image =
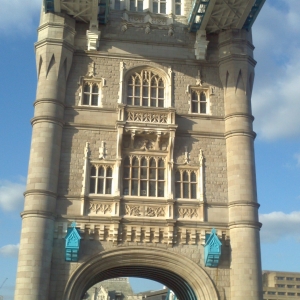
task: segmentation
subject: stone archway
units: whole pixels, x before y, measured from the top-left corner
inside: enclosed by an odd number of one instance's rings
[[[171,252],[164,249],[139,247],[121,247],[117,249],[105,251],[91,258],[78,267],[74,272],[68,282],[64,294],[64,300],[80,300],[85,291],[97,282],[107,279],[124,276],[135,276],[158,281],[172,289],[181,300],[218,300],[217,292],[212,282],[207,274],[203,269],[193,262],[180,254]]]

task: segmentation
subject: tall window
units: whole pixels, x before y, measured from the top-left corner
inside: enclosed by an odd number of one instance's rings
[[[112,192],[112,178],[113,172],[112,167],[108,166],[102,166],[104,165],[98,166],[94,166],[94,164],[91,168],[90,177],[90,193],[93,194],[111,194]]]
[[[182,171],[176,171],[175,176],[175,192],[176,198],[196,199],[197,197],[197,179],[196,172],[194,171],[188,171],[184,170]]]
[[[83,86],[82,100],[81,103],[82,105],[93,106],[98,106],[99,104],[99,94],[100,90],[99,83],[85,82]]]
[[[155,74],[152,71],[144,70],[139,73],[136,72],[131,75],[128,80],[127,91],[127,104],[130,105],[142,106],[155,107],[164,107],[164,101],[165,85],[163,79],[159,76]]]
[[[153,5],[152,9],[153,13],[167,14],[166,13],[166,0],[153,0],[152,5]]]
[[[165,164],[163,158],[158,158],[150,157],[152,158],[141,157],[133,156],[135,157],[130,157],[126,156],[124,160],[123,169],[124,170],[123,177],[123,195],[139,196],[152,197],[164,197],[165,175]]]
[[[201,113],[206,114],[207,112],[207,102],[206,95],[204,91],[196,90],[192,90],[191,95],[191,112],[194,113]]]
[[[175,15],[181,15],[181,0],[175,0]]]
[[[143,12],[143,0],[129,0],[129,4],[130,8],[129,6],[130,11],[134,11]]]

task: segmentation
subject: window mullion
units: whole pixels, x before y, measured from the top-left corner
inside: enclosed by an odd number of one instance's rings
[[[103,194],[106,194],[106,177],[107,167],[104,168],[103,183]]]
[[[98,174],[99,167],[98,166],[96,170],[95,185],[95,189],[94,193],[97,194],[98,188],[98,183],[99,177],[98,176],[99,172]]]

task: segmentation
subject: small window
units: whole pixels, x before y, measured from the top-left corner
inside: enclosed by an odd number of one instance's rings
[[[291,281],[295,280],[294,279],[293,277],[287,277],[286,280]]]
[[[111,166],[96,166],[92,165],[90,175],[90,194],[112,194],[112,186],[113,170]]]
[[[287,285],[287,288],[295,288],[295,285]]]
[[[98,83],[88,82],[84,82],[83,87],[82,97],[81,101],[81,105],[88,106],[99,106],[100,92],[100,84]]]
[[[175,194],[176,198],[193,199],[197,199],[197,179],[196,172],[194,171],[180,170],[182,171],[177,170],[175,174]]]
[[[155,13],[166,14],[166,0],[153,0],[152,7],[152,12]]]
[[[120,10],[121,8],[121,1],[119,0],[115,0],[115,5],[114,6],[115,10]]]
[[[277,280],[285,280],[285,277],[281,277],[277,276]]]
[[[295,293],[292,293],[290,292],[286,294],[289,296],[295,296]]]
[[[130,11],[134,11],[143,12],[143,0],[130,0],[129,5],[129,9]]]
[[[181,0],[175,0],[175,15],[181,15]]]
[[[296,281],[300,281],[300,278],[296,278]]]
[[[268,291],[268,295],[275,295],[277,293],[274,291]]]
[[[278,295],[285,295],[285,292],[278,292]]]
[[[286,287],[285,286],[284,284],[277,284],[277,287],[282,288]]]
[[[199,90],[192,90],[191,93],[191,113],[206,114],[208,113],[207,96],[205,91]]]

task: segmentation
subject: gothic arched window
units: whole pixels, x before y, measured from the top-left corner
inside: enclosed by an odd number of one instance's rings
[[[165,175],[165,161],[161,158],[153,157],[135,156],[131,157],[127,156],[124,160],[123,165],[123,195],[139,196],[152,197],[164,197]]]
[[[150,107],[164,107],[165,97],[165,84],[163,79],[159,75],[155,74],[150,70],[143,70],[140,72],[136,72],[130,75],[127,84],[127,104],[130,105]]]

